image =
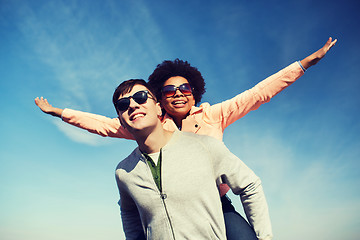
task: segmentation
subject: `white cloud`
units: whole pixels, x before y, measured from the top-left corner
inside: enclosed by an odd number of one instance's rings
[[[59,86],[59,89],[42,93],[51,100],[56,100],[50,94],[56,93],[61,99],[56,101],[61,107],[74,107],[79,110],[92,112],[94,107],[104,106],[113,113],[110,101],[112,92],[121,81],[131,78],[147,78],[155,66],[154,59],[159,59],[162,51],[166,51],[162,37],[161,31],[152,17],[151,13],[144,3],[135,3],[122,8],[116,7],[117,11],[112,11],[110,16],[106,18],[92,14],[88,6],[77,6],[83,4],[78,1],[69,6],[60,1],[55,3],[50,2],[35,8],[31,3],[19,5],[17,11],[18,16],[17,25],[29,46],[36,54],[35,58],[49,66],[48,72],[53,72],[56,84],[50,82],[48,86]],[[95,142],[94,138],[87,133],[59,124],[58,128],[73,140],[91,144]],[[107,112],[97,108],[95,112]],[[121,4],[116,1],[112,4]],[[104,8],[108,7],[105,3]]]
[[[80,3],[69,5],[59,2],[45,4],[38,9],[26,4],[22,5],[19,11],[18,26],[25,38],[38,55],[39,59],[48,65],[55,74],[64,92],[73,96],[74,100],[81,102],[83,106],[89,109],[91,104],[89,101],[90,91],[95,95],[110,84],[114,88],[113,81],[117,82],[128,77],[132,77],[142,71],[142,67],[147,66],[150,59],[160,58],[159,50],[165,51],[161,36],[161,32],[145,4],[137,3],[121,8],[117,7],[106,20],[88,11],[87,6],[76,6],[81,4]],[[107,27],[109,25],[116,24],[116,26]],[[154,67],[152,62],[150,70]],[[146,78],[150,72],[146,72]]]
[[[90,145],[95,146],[103,145],[109,142],[109,139],[105,139],[102,137],[92,134],[91,134],[86,131],[82,129],[77,128],[71,125],[65,123],[56,119],[53,122],[57,128],[73,141]]]

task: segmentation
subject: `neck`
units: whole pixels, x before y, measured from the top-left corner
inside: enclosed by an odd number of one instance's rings
[[[183,119],[184,119],[190,114],[190,110],[187,114],[176,116],[169,114],[167,114],[171,117],[178,128],[179,129],[183,128],[182,127],[182,123]]]
[[[161,148],[165,146],[168,142],[173,134],[174,133],[163,129],[162,125],[159,126],[162,128],[158,128],[151,130],[151,132],[147,134],[133,134],[136,140],[141,151],[149,154],[159,152]],[[140,132],[143,133],[144,131]]]
[[[183,128],[182,127],[182,120],[185,118],[176,118],[172,117],[173,119],[173,120],[178,128],[179,129]]]

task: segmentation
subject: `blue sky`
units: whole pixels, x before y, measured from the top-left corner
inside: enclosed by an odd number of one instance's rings
[[[110,101],[114,90],[121,81],[131,78],[147,78],[157,64],[165,60],[178,58],[187,60],[201,71],[206,81],[207,90],[202,102],[218,103],[248,89],[263,79],[290,64],[307,56],[321,47],[330,36],[338,39],[338,43],[322,60],[295,83],[266,104],[233,124],[225,131],[224,143],[262,178],[269,205],[275,239],[356,239],[360,237],[359,227],[360,200],[359,192],[360,180],[359,169],[360,148],[359,99],[360,22],[358,1],[129,1],[36,1],[0,0],[0,74],[1,78],[0,165],[0,238],[6,240],[33,240],[124,239],[117,203],[118,195],[114,177],[115,166],[136,146],[135,142],[99,137],[78,129],[41,112],[34,103],[34,97],[45,96],[54,106],[91,112],[111,117],[117,117]],[[241,210],[239,198],[231,195],[237,209]]]

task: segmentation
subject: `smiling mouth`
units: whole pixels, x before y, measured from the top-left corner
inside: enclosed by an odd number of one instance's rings
[[[130,117],[130,121],[133,121],[137,119],[145,116],[145,114],[143,113],[138,113],[136,114],[135,114]]]
[[[178,100],[177,101],[173,101],[172,104],[172,105],[177,106],[182,106],[186,104],[186,101]]]

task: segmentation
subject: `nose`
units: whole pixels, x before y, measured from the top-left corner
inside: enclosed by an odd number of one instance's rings
[[[140,108],[139,107],[140,103],[139,105],[132,97],[130,99],[129,110],[134,109]]]
[[[173,97],[180,96],[184,96],[184,94],[179,90],[181,89],[177,88]]]

